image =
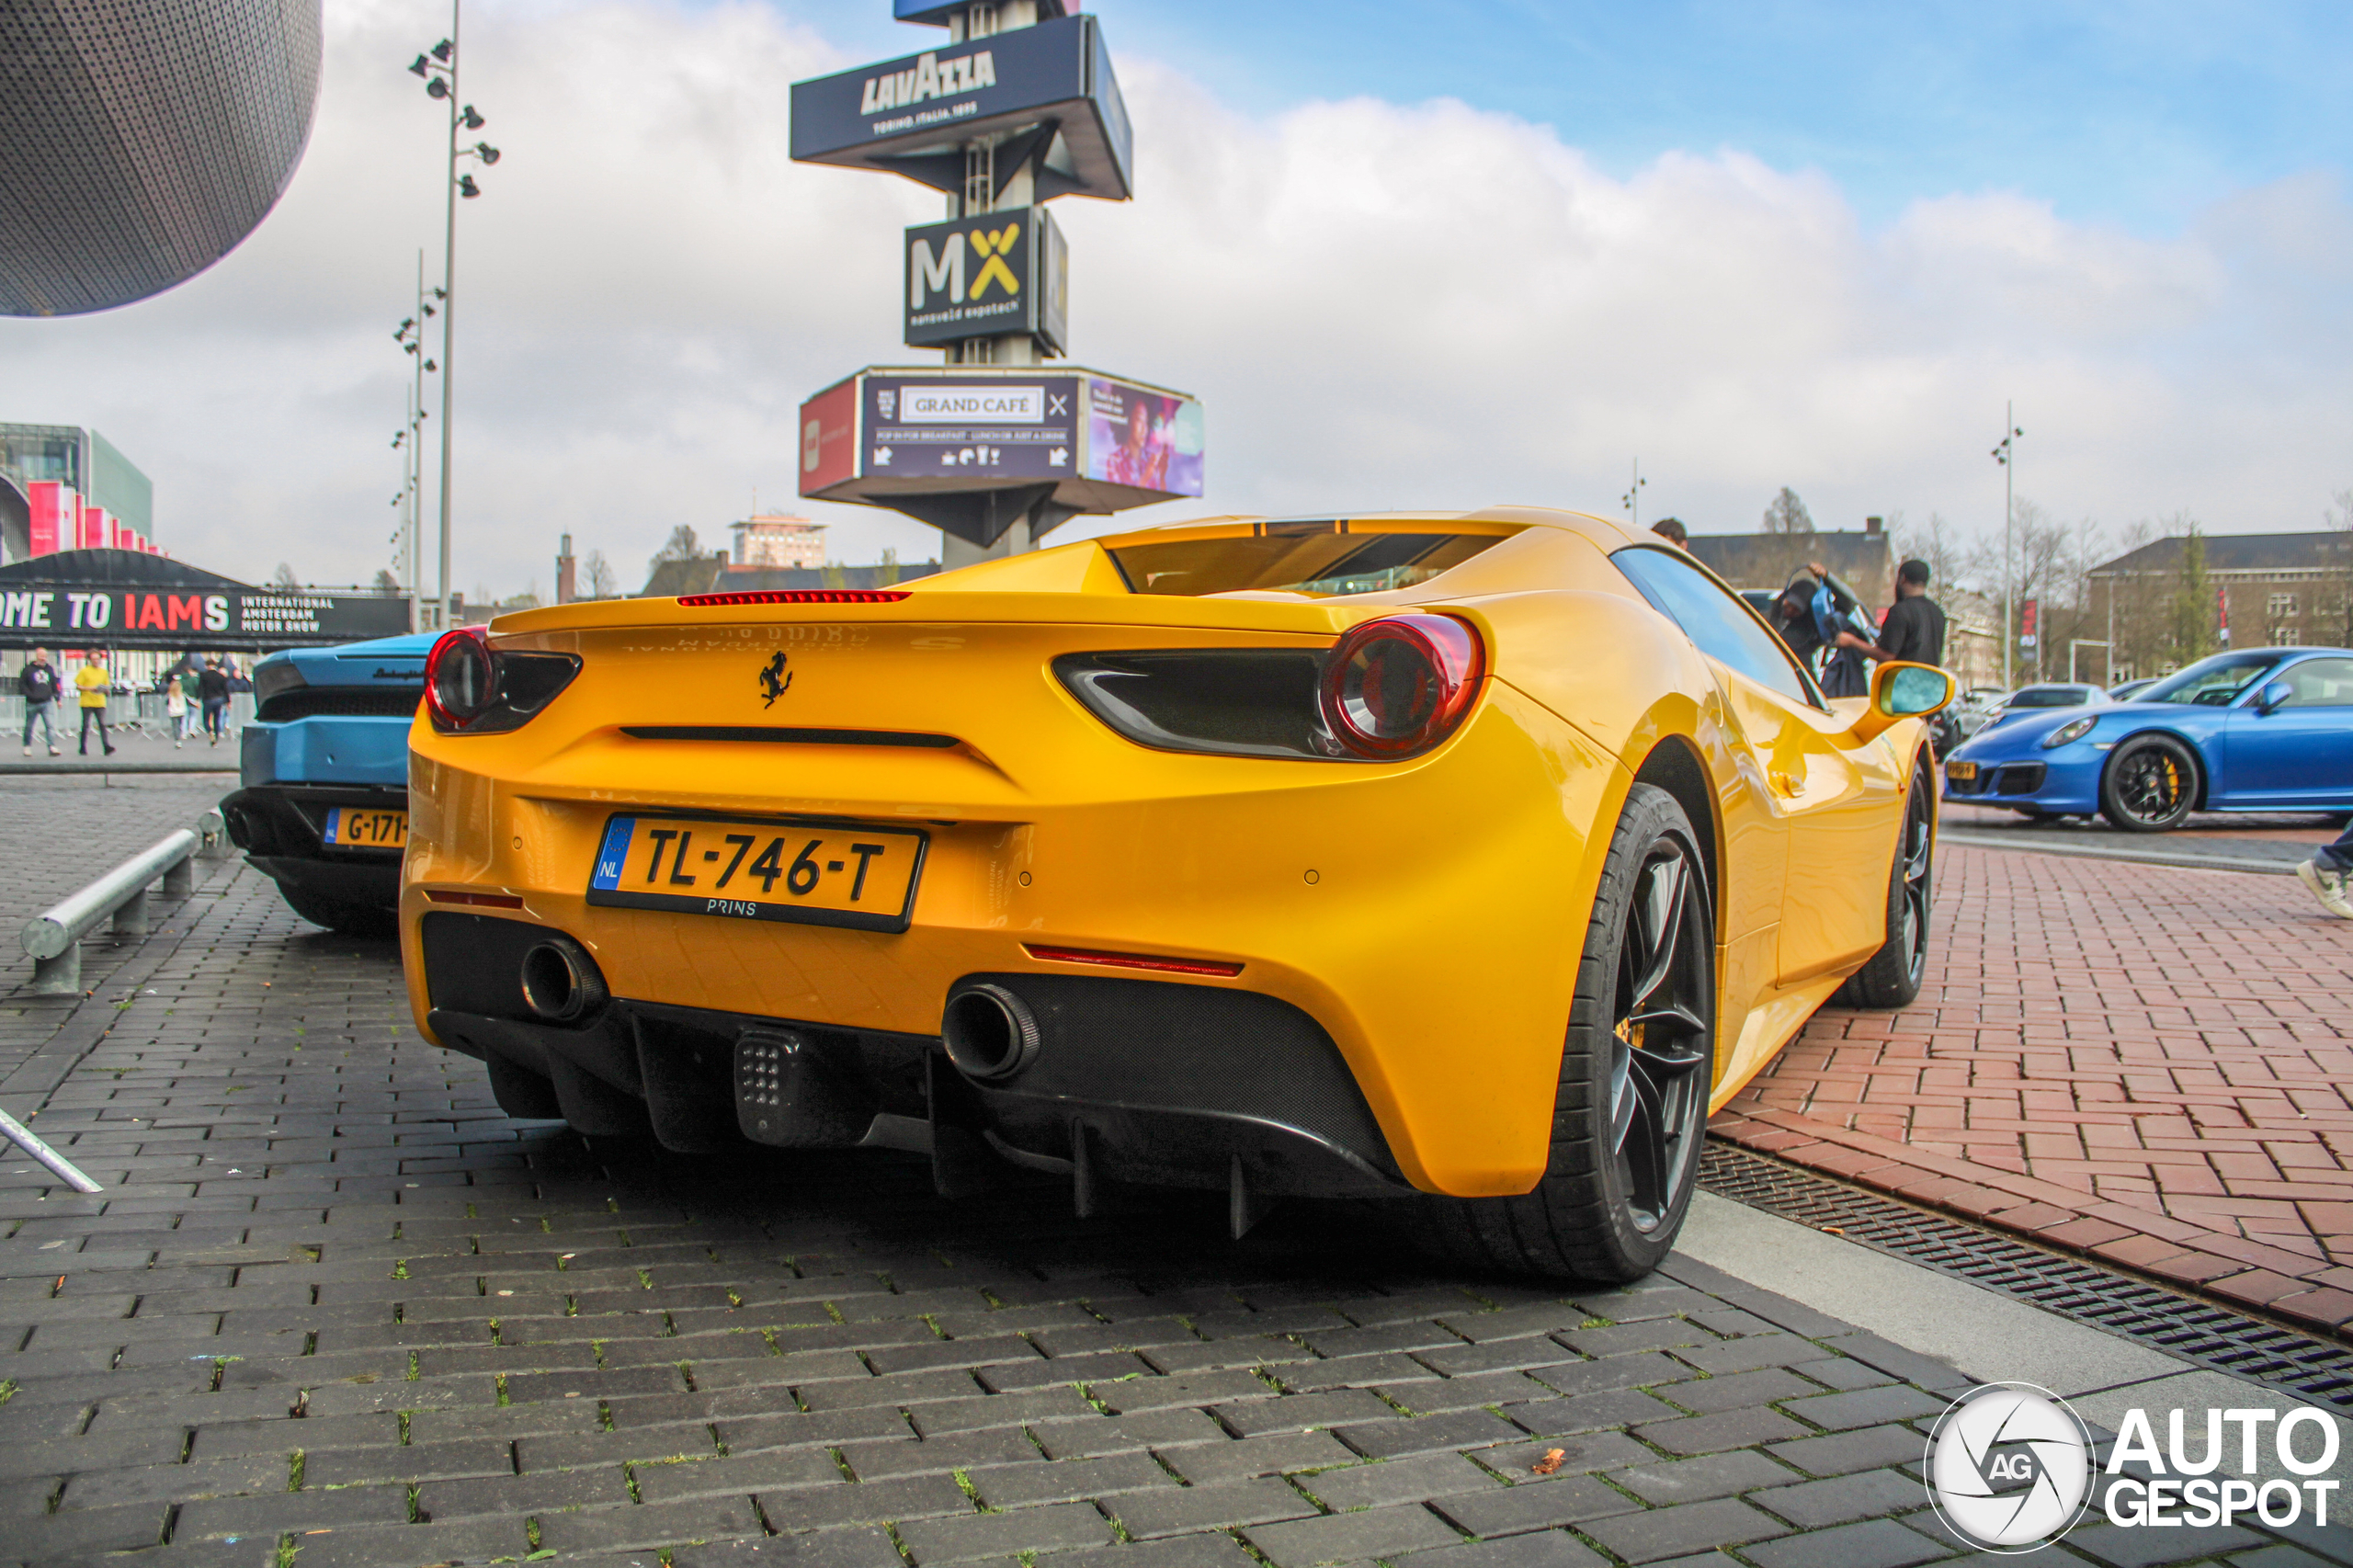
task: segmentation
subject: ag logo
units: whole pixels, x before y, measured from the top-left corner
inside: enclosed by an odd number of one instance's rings
[[[774,702],[789,689],[792,676],[787,670],[787,654],[779,649],[766,665],[759,670],[757,678],[764,699],[763,709],[772,708]]]
[[[2086,1427],[2064,1402],[2048,1391],[2027,1383],[1994,1383],[1972,1390],[1950,1406],[1933,1430],[1927,1448],[1927,1490],[1942,1522],[1965,1540],[1987,1551],[2013,1553],[2034,1551],[2063,1535],[2081,1517],[2090,1497],[2091,1446]]]

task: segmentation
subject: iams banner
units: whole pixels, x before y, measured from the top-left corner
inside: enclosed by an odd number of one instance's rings
[[[37,646],[189,649],[247,649],[327,645],[407,631],[409,606],[405,597],[256,589],[158,556],[119,550],[63,551],[0,568],[0,647]]]

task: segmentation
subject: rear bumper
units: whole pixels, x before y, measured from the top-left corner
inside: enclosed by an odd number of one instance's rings
[[[410,719],[374,715],[322,715],[282,722],[249,722],[240,735],[241,782],[249,788],[285,782],[405,788]]]
[[[242,789],[222,799],[221,807],[231,842],[246,853],[249,862],[276,881],[332,899],[388,909],[398,907],[402,855],[395,850],[333,847],[323,842],[327,811],[337,806],[405,810],[408,796],[404,787],[273,784]]]
[[[671,1149],[701,1152],[756,1143],[795,1148],[885,1146],[931,1153],[949,1189],[1007,1165],[1070,1174],[1086,1184],[1113,1181],[1243,1190],[1255,1195],[1395,1195],[1410,1191],[1362,1095],[1329,1036],[1296,1007],[1264,994],[1153,981],[1028,974],[974,975],[1020,995],[1041,1027],[1037,1056],[1011,1078],[982,1085],[957,1074],[936,1038],[613,998],[574,1024],[548,1024],[531,1016],[516,980],[524,952],[549,934],[531,923],[437,911],[421,923],[432,1029],[447,1047],[549,1078],[567,1119],[589,1131],[650,1133]]]

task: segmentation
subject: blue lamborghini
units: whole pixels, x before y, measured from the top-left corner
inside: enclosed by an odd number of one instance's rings
[[[1946,762],[1947,799],[2013,809],[2031,817],[2101,813],[2120,829],[2150,833],[2174,828],[2193,811],[2353,811],[2353,649],[2290,647],[2226,652],[2195,663],[2120,702],[2015,713],[1953,750]]]

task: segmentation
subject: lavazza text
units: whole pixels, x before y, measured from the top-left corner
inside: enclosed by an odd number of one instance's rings
[[[941,62],[931,52],[921,55],[914,68],[867,79],[862,85],[861,112],[870,116],[891,108],[909,107],[933,98],[957,97],[996,85],[992,52],[983,51]]]

